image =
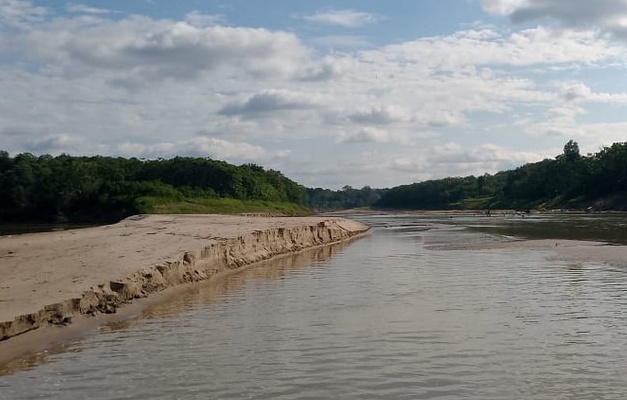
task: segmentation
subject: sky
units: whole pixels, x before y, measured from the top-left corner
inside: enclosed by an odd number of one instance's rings
[[[568,140],[576,140],[583,154],[598,152],[602,147],[627,140],[627,0],[326,0],[132,0],[0,0],[0,150],[17,153],[123,156],[150,159],[180,156],[207,157],[235,164],[253,163],[277,171],[308,187],[339,189],[345,186],[382,188],[445,177],[489,174],[559,155]]]

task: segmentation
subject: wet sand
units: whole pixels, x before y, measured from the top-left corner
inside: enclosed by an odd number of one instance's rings
[[[471,250],[506,249],[525,249],[533,251],[546,251],[552,254],[551,259],[556,259],[578,263],[588,262],[605,264],[622,267],[627,267],[627,246],[603,242],[578,240],[558,239],[519,239],[489,234],[476,233],[472,234],[472,241],[469,241],[467,236],[454,231],[447,231],[446,235],[459,235],[459,240],[454,244],[441,244],[436,235],[432,243],[427,243],[428,247],[434,250]]]

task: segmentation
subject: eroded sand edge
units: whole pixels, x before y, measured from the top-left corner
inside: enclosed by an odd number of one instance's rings
[[[341,218],[297,217],[256,217],[213,215],[153,215],[131,218],[114,225],[70,231],[21,235],[0,238],[0,322],[0,341],[48,325],[62,325],[71,322],[72,316],[114,313],[120,305],[176,285],[210,279],[229,271],[283,254],[342,241],[367,232],[369,228],[362,224]]]

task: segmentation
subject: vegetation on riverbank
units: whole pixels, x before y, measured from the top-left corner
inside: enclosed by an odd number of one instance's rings
[[[433,180],[396,187],[386,191],[374,205],[378,208],[409,209],[517,209],[590,208],[602,210],[627,210],[627,142],[614,144],[603,148],[598,153],[581,156],[577,143],[571,140],[564,147],[564,152],[555,158],[527,164],[513,170],[500,172],[494,175],[485,174],[481,176],[455,177]]]
[[[146,196],[138,198],[136,202],[138,212],[145,214],[240,214],[247,213],[268,214],[291,215],[296,216],[303,215],[307,215],[311,213],[309,209],[300,205],[295,203],[257,200],[244,200],[228,198],[203,197],[183,198],[175,200],[164,198]]]
[[[554,158],[524,165],[513,170],[479,176],[453,177],[410,184],[387,189],[373,189],[368,186],[358,189],[347,186],[337,191],[319,188],[307,189],[278,172],[250,164],[235,166],[222,161],[201,158],[179,157],[171,159],[146,160],[105,157],[39,156],[20,154],[14,157],[0,150],[0,221],[63,222],[110,222],[138,213],[262,213],[302,215],[312,210],[319,211],[366,207],[389,209],[511,209],[590,208],[604,210],[627,210],[627,143],[616,143],[594,154],[581,156],[577,143],[571,140],[565,145],[563,153]]]
[[[61,222],[68,221],[110,222],[138,213],[192,212],[207,213],[279,213],[300,215],[307,212],[304,206],[306,194],[305,188],[278,172],[250,164],[235,166],[225,162],[201,158],[178,157],[166,160],[145,160],[107,157],[37,156],[30,154],[20,154],[12,158],[5,152],[0,152],[0,220],[9,221]]]
[[[306,188],[306,205],[313,210],[319,211],[332,210],[340,210],[369,207],[376,203],[388,189],[376,189],[366,186],[360,189],[356,189],[349,186],[345,186],[340,190],[334,191],[329,189],[317,188]]]

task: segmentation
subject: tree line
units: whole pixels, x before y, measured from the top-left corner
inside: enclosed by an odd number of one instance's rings
[[[374,189],[368,186],[358,189],[347,186],[337,191],[319,188],[307,188],[285,177],[280,171],[268,170],[254,164],[232,165],[225,162],[204,158],[178,157],[170,159],[144,160],[132,158],[93,156],[85,157],[19,154],[12,158],[6,151],[0,151],[0,221],[60,222],[110,222],[151,209],[151,205],[166,201],[175,203],[191,199],[233,199],[245,201],[280,202],[319,211],[366,207],[386,209],[484,209],[585,208],[627,210],[627,142],[617,143],[601,149],[598,153],[581,156],[577,143],[571,140],[564,147],[563,153],[554,158],[527,164],[513,170],[478,176],[451,177],[399,186],[389,189]]]
[[[0,220],[47,222],[63,221],[106,222],[114,221],[143,211],[147,203],[156,199],[177,201],[187,198],[223,198],[293,203],[303,205],[306,198],[306,189],[277,171],[268,170],[253,164],[237,166],[221,161],[203,158],[178,157],[170,159],[146,160],[131,158],[95,156],[91,157],[77,157],[68,155],[52,156],[48,155],[36,156],[26,153],[12,157],[5,151],[0,151]]]
[[[369,186],[365,186],[360,189],[355,189],[348,185],[339,190],[334,190],[319,188],[306,188],[306,206],[315,211],[342,210],[356,208],[370,207],[377,202],[386,191],[386,189],[374,189]]]
[[[627,142],[616,143],[608,147],[603,147],[599,152],[585,156],[581,155],[577,143],[571,140],[564,147],[564,152],[553,159],[546,159],[539,162],[526,164],[513,170],[479,176],[453,177],[428,181],[395,187],[385,192],[372,206],[380,208],[409,209],[479,209],[502,208],[524,209],[551,208],[583,208],[627,210]]]

